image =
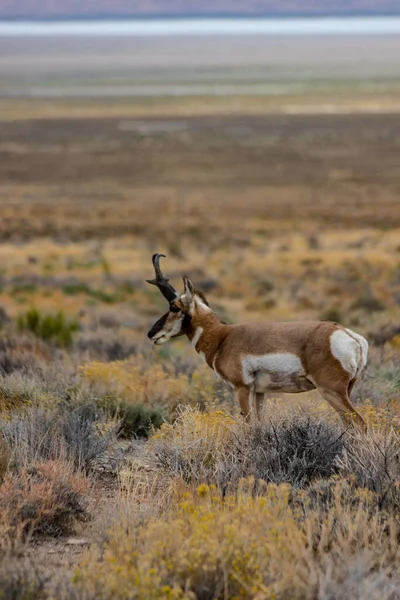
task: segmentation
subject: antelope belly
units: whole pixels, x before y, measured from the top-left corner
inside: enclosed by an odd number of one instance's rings
[[[255,379],[255,391],[259,393],[271,392],[294,393],[299,393],[315,389],[315,385],[304,376],[286,376],[280,377],[279,375],[273,376],[268,373],[259,373]]]
[[[273,353],[259,356],[253,355],[248,355],[244,356],[242,361],[243,379],[244,383],[253,387],[258,392],[278,391],[290,393],[297,393],[314,389],[314,385],[306,378],[302,363],[298,356],[290,353],[271,354]]]

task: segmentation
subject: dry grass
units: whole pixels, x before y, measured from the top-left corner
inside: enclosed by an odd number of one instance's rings
[[[4,440],[3,436],[0,433],[0,481],[2,480],[8,469],[10,463],[11,457],[11,451],[9,447]]]
[[[397,511],[400,505],[400,469],[398,459],[400,447],[400,421],[381,410],[372,408],[368,411],[369,433],[364,435],[344,431],[342,425],[318,411],[311,412],[309,408],[279,408],[273,405],[268,407],[263,423],[247,425],[220,411],[203,414],[191,409],[183,410],[181,417],[172,425],[165,424],[152,438],[150,447],[154,455],[156,464],[172,476],[179,477],[189,484],[196,485],[203,483],[217,486],[225,493],[234,492],[242,478],[253,477],[255,482],[260,480],[276,484],[288,483],[295,488],[307,488],[316,480],[329,479],[338,474],[354,482],[360,488],[373,491],[379,507]]]
[[[395,81],[391,81],[393,88],[383,93],[365,95],[355,90],[346,89],[333,98],[329,86],[325,93],[311,92],[299,95],[294,93],[265,96],[254,95],[186,97],[135,98],[128,101],[115,99],[111,102],[99,98],[95,104],[90,97],[86,101],[81,99],[77,100],[71,99],[67,102],[60,98],[55,100],[45,99],[40,100],[20,98],[12,100],[0,98],[0,111],[4,120],[21,121],[33,119],[99,119],[112,118],[135,119],[167,117],[172,118],[188,118],[220,115],[237,117],[260,116],[267,114],[281,114],[285,115],[302,114],[323,114],[334,112],[348,114],[370,113],[375,114],[398,113],[400,105],[398,89],[395,85]]]
[[[396,563],[399,557],[398,524],[394,518],[386,517],[376,510],[373,496],[361,490],[347,491],[346,482],[339,480],[332,484],[329,509],[318,496],[311,507],[307,495],[297,497],[294,509],[289,486],[261,485],[259,496],[253,496],[254,480],[244,480],[235,496],[222,497],[220,491],[203,484],[193,492],[188,491],[162,519],[151,517],[138,526],[135,533],[128,534],[118,525],[112,530],[101,561],[93,556],[83,563],[76,576],[82,587],[100,598],[255,598],[327,598],[326,588],[332,588],[332,584],[352,586],[348,574],[359,563],[365,575],[364,588],[367,593],[386,593],[388,598],[395,598],[399,577]],[[355,582],[350,598],[356,598],[359,581]],[[380,569],[387,577],[377,577],[376,569]]]
[[[84,498],[88,491],[88,485],[84,478],[74,473],[63,461],[47,461],[40,463],[31,463],[30,468],[22,467],[16,473],[10,472],[4,477],[0,487],[1,495],[0,507],[2,534],[11,541],[36,533],[43,534],[58,535],[71,532],[72,527],[75,522],[86,517],[86,511],[84,507]]]
[[[152,477],[145,476],[137,464],[121,473],[120,511],[99,550],[89,553],[74,575],[79,591],[101,598],[211,598],[331,599],[363,597],[397,599],[400,576],[398,561],[400,554],[398,521],[400,471],[397,458],[400,447],[398,426],[386,420],[386,429],[376,425],[367,436],[343,434],[338,426],[311,414],[287,412],[268,419],[261,427],[246,425],[221,412],[207,415],[187,409],[173,426],[164,426],[151,442],[148,464],[153,465]],[[159,475],[169,473],[160,486]]]
[[[163,301],[144,283],[151,270],[150,256],[156,249],[168,254],[167,269],[177,286],[182,274],[190,274],[199,288],[203,287],[222,316],[229,320],[332,318],[371,334],[399,319],[399,245],[400,215],[398,199],[398,116],[357,116],[245,117],[131,120],[129,132],[121,119],[31,121],[29,126],[14,122],[5,123],[0,137],[1,167],[4,195],[0,216],[3,305],[10,316],[24,314],[34,304],[45,314],[62,310],[72,319],[79,315],[82,329],[78,336],[84,349],[93,325],[106,311],[119,321],[121,337],[131,337],[130,346],[134,352],[132,326],[141,338],[151,320],[163,310]],[[122,351],[109,346],[119,360]]]

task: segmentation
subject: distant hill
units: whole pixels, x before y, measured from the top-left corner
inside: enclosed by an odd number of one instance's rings
[[[0,18],[35,18],[39,19],[87,17],[96,18],[114,17],[165,16],[185,16],[218,15],[231,16],[247,15],[251,16],[264,15],[272,16],[321,15],[400,14],[400,5],[399,0],[132,0],[0,0]]]

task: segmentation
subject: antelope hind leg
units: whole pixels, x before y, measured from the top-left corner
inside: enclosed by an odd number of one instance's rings
[[[334,390],[329,390],[317,387],[318,390],[321,395],[339,414],[345,423],[357,427],[360,431],[366,432],[367,428],[364,420],[351,403],[347,394],[347,390],[341,393],[341,392]]]

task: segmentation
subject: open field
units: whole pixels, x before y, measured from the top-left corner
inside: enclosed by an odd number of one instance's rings
[[[195,272],[202,281],[212,280],[220,302],[233,310],[232,317],[253,317],[247,306],[254,304],[255,316],[317,318],[326,310],[338,305],[344,312],[366,292],[378,297],[397,319],[399,292],[400,171],[399,167],[400,123],[398,116],[304,116],[228,118],[224,117],[128,120],[110,119],[3,122],[0,139],[2,188],[1,225],[4,289],[9,281],[26,276],[37,288],[34,294],[46,291],[48,306],[61,284],[109,286],[112,293],[118,285],[132,287],[126,298],[128,308],[137,294],[153,297],[144,284],[152,251],[158,248],[170,256],[171,273]],[[257,287],[257,280],[270,281],[272,287],[267,299]],[[70,298],[70,304],[85,308],[86,296],[79,293]]]
[[[56,102],[1,101],[0,152],[0,598],[32,599],[223,599],[398,600],[400,586],[400,469],[400,116],[396,114],[272,114],[260,103],[255,114],[241,98],[240,110],[224,111],[224,104],[205,98],[191,116],[191,100],[143,101]],[[366,437],[345,429],[316,393],[270,400],[262,426],[243,424],[229,392],[203,365],[186,340],[153,349],[145,332],[167,307],[157,290],[144,282],[152,275],[151,254],[165,252],[165,271],[178,288],[182,275],[189,275],[225,321],[328,319],[341,322],[366,336],[371,346],[369,367],[353,392],[353,400],[370,425]]]
[[[400,41],[397,35],[334,35],[292,36],[278,35],[138,36],[86,36],[75,35],[63,37],[0,37],[0,97],[27,98],[120,98],[216,97],[261,96],[262,102],[274,101],[278,107],[282,98],[309,96],[314,106],[319,103],[332,105],[346,98],[389,107],[395,103],[399,111]]]

